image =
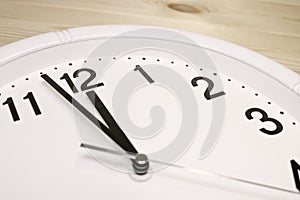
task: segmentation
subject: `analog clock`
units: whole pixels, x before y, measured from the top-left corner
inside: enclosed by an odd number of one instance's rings
[[[218,199],[222,198],[233,199],[300,199],[300,79],[299,75],[271,60],[254,52],[227,42],[197,34],[157,27],[115,25],[78,28],[49,33],[20,41],[0,48],[0,119],[1,123],[0,158],[0,199],[117,199],[121,198],[142,199],[166,198],[179,199]]]

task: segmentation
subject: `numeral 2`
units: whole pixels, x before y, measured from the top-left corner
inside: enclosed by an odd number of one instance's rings
[[[15,105],[12,97],[8,97],[7,100],[1,105],[8,105],[10,112],[12,116],[14,122],[19,121],[20,119],[20,118]],[[28,99],[34,111],[35,115],[40,115],[41,113],[40,109],[38,105],[32,92],[28,92],[26,96],[22,99],[26,100]]]
[[[300,192],[300,181],[299,176],[300,166],[295,160],[291,160],[290,162],[291,164],[293,175],[296,187]]]
[[[76,70],[73,74],[73,78],[75,78],[79,77],[79,74],[83,72],[85,72],[89,73],[89,77],[81,84],[81,90],[83,91],[94,88],[105,85],[103,83],[99,83],[91,85],[88,84],[90,84],[92,80],[94,80],[96,76],[96,72],[94,70],[87,68],[83,68]],[[73,92],[73,93],[77,93],[78,91],[78,90],[68,74],[66,73],[65,72],[61,78],[59,79],[64,80],[65,80]]]
[[[191,82],[194,87],[198,86],[197,82],[201,80],[206,81],[208,84],[208,86],[204,93],[204,95],[207,100],[211,100],[212,99],[226,94],[225,93],[224,91],[217,92],[219,93],[211,94],[212,88],[213,90],[214,85],[213,81],[206,77],[202,77],[200,76],[198,77],[193,78]]]
[[[259,120],[262,122],[271,122],[275,124],[276,125],[276,129],[271,131],[264,128],[261,128],[260,131],[266,134],[271,135],[275,135],[280,133],[283,129],[283,127],[281,123],[277,120],[273,118],[268,117],[267,113],[263,110],[259,108],[251,108],[247,110],[245,114],[248,119],[251,120],[253,119],[252,114],[254,112],[259,112],[262,116],[263,117]]]

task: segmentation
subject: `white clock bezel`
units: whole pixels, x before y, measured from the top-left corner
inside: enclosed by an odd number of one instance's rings
[[[129,31],[144,28],[152,28],[148,26],[134,25],[99,25],[97,26],[92,26],[68,29],[44,34],[21,40],[7,45],[0,48],[0,66],[37,51],[69,43],[74,43],[87,40],[93,40],[108,37]],[[206,36],[183,31],[179,31],[175,30],[179,33],[185,35],[195,41],[200,47],[211,50],[244,62],[244,63],[249,65],[280,82],[295,93],[300,96],[300,76],[291,70],[272,60],[255,52],[232,43]],[[171,29],[159,27],[159,28],[167,30],[173,30]],[[28,66],[25,71],[28,72]]]

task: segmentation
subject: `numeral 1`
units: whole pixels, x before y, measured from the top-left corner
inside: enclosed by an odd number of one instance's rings
[[[35,115],[40,115],[41,113],[41,112],[36,101],[32,92],[28,92],[28,94],[23,98],[24,100],[28,99],[30,102],[33,109],[35,113]]]
[[[8,97],[7,100],[1,105],[8,105],[10,112],[12,116],[14,122],[19,121],[20,119],[20,118],[15,105],[12,97]],[[40,115],[41,113],[40,109],[38,105],[32,92],[28,92],[26,96],[22,99],[26,100],[28,99],[34,111],[35,115]]]
[[[154,81],[145,71],[140,65],[136,65],[136,69],[135,67],[134,71],[139,71],[145,78],[149,83],[154,83]]]
[[[74,84],[70,77],[67,73],[64,73],[62,77],[61,76],[60,80],[65,80],[71,89],[72,89],[73,93],[77,93],[78,91],[78,90]]]
[[[12,97],[10,97],[2,104],[5,105],[7,104],[9,107],[11,114],[13,118],[13,121],[19,121],[20,119],[19,115],[18,114],[17,110],[13,101]]]
[[[299,177],[300,165],[294,160],[292,160],[290,161],[291,165],[293,174],[296,187],[300,192],[300,181]]]

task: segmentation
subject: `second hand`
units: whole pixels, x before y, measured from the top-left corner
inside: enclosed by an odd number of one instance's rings
[[[278,187],[268,185],[251,181],[246,180],[228,176],[223,175],[204,171],[192,168],[186,167],[180,165],[167,163],[160,161],[149,159],[149,163],[150,162],[161,164],[178,168],[190,171],[190,172],[203,175],[217,178],[221,178],[234,181],[236,182],[240,182],[248,184],[266,188],[270,189],[277,190],[293,194],[300,195],[300,193],[290,190]],[[127,152],[127,154],[123,153],[113,150],[101,147],[91,145],[83,143],[81,143],[80,146],[81,147],[94,150],[103,152],[120,156],[125,157],[131,159],[136,159],[136,155],[140,155],[135,153]]]

